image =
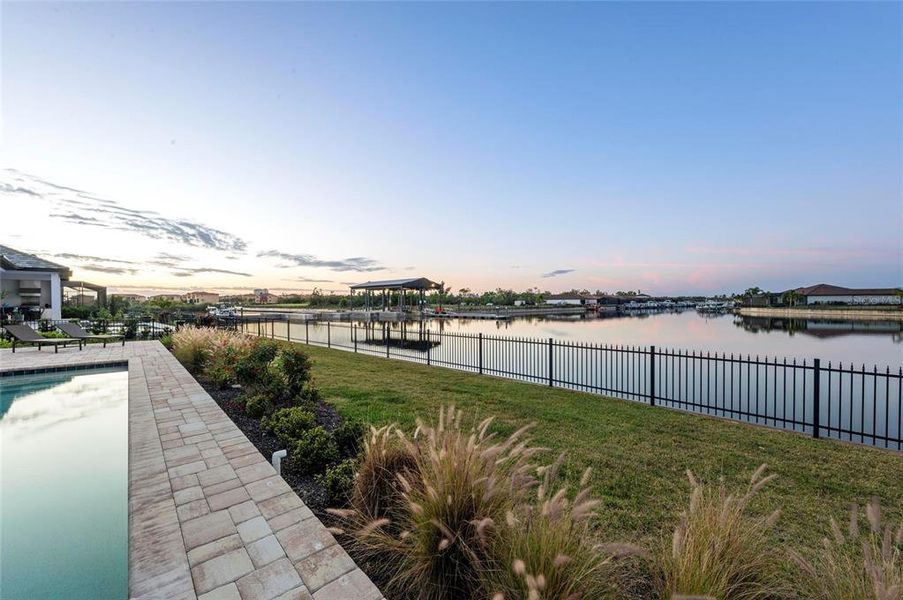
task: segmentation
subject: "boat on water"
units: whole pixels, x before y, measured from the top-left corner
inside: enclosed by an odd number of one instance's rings
[[[238,316],[238,308],[234,306],[229,306],[221,303],[220,305],[207,307],[207,314],[217,318],[233,318]]]
[[[732,301],[715,301],[709,300],[697,305],[696,310],[703,313],[707,313],[726,312],[732,310],[736,304]]]

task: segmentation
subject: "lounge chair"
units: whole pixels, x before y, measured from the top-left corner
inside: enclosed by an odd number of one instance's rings
[[[104,349],[107,343],[121,340],[123,347],[125,342],[125,337],[121,335],[111,334],[91,334],[87,332],[75,322],[66,322],[64,323],[57,323],[56,326],[64,333],[72,338],[86,342],[93,340],[102,341]]]
[[[44,345],[53,346],[56,354],[60,346],[66,346],[72,344],[78,344],[80,351],[82,348],[82,340],[71,338],[46,338],[27,325],[5,325],[4,327],[8,333],[12,336],[12,352],[15,352],[17,343],[24,343],[38,346],[39,352]]]

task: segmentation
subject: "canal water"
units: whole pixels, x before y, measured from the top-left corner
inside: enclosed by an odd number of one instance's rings
[[[662,312],[599,318],[591,315],[571,315],[551,317],[526,317],[507,320],[491,320],[450,318],[408,322],[404,326],[407,333],[413,334],[422,328],[437,332],[507,336],[608,345],[649,346],[665,349],[726,353],[803,361],[819,358],[824,362],[895,368],[903,365],[903,321],[841,321],[748,317],[726,313],[704,314],[691,309],[682,311]],[[285,337],[285,323],[276,323],[276,335]],[[386,325],[399,334],[402,324],[395,322]],[[310,328],[318,330],[326,328],[324,323],[311,323]],[[294,338],[305,325],[294,322]]]
[[[731,314],[704,314],[688,310],[601,318],[590,316],[528,317],[508,320],[436,319],[421,321],[368,323],[283,321],[246,324],[250,333],[545,384],[596,393],[803,432],[815,436],[837,438],[903,450],[903,323],[892,321],[835,321],[747,317]]]
[[[738,353],[751,356],[806,359],[821,358],[823,362],[836,362],[896,367],[903,364],[903,321],[834,321],[748,317],[726,313],[705,314],[692,310],[678,312],[654,313],[602,318],[590,317],[531,318],[496,321],[450,319],[446,322],[430,322],[430,328],[456,332],[548,338],[598,344],[642,346],[708,352]]]

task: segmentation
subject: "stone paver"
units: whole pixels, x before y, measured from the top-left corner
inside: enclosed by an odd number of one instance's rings
[[[223,492],[210,494],[207,495],[207,500],[210,506],[211,510],[219,510],[229,508],[235,505],[244,503],[250,499],[248,492],[244,487],[239,486]]]
[[[331,545],[336,543],[332,536],[317,519],[309,519],[279,531],[276,535],[290,559],[294,562],[305,558]]]
[[[188,550],[237,532],[235,526],[227,510],[221,510],[182,523],[182,533],[185,541],[185,545]]]
[[[28,348],[17,351],[0,350],[0,371],[98,363],[128,362],[129,375],[129,598],[149,598],[221,600],[379,600],[382,594],[337,544],[330,533],[196,381],[159,342],[131,342],[123,346],[90,345],[82,351],[61,348],[59,355]]]
[[[311,555],[304,560],[298,562],[296,566],[306,586],[311,592],[315,592],[328,583],[353,570],[357,566],[340,545],[335,544]]]
[[[258,516],[244,522],[237,526],[238,532],[241,538],[246,545],[256,541],[273,533],[263,516]]]
[[[275,536],[271,534],[267,536],[249,544],[247,549],[254,565],[258,568],[286,555],[281,545]]]
[[[271,563],[238,580],[237,585],[242,598],[257,598],[261,600],[268,600],[294,589],[303,584],[299,574],[288,559],[282,558]]]
[[[193,549],[188,552],[188,559],[189,563],[192,567],[233,550],[243,547],[243,543],[237,533],[216,540]]]
[[[241,600],[241,596],[235,583],[229,583],[204,594],[198,595],[198,600]]]
[[[205,593],[230,582],[234,581],[255,570],[246,549],[242,547],[226,553],[192,567],[191,571],[197,593]]]
[[[336,579],[314,593],[314,600],[378,600],[382,597],[378,589],[359,568]]]

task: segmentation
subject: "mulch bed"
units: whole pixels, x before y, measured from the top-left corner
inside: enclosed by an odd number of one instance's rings
[[[275,437],[261,429],[259,419],[249,417],[235,400],[243,393],[240,387],[221,389],[198,377],[200,384],[269,462],[274,452],[282,449]],[[327,498],[324,490],[313,477],[297,473],[290,457],[282,459],[282,477],[316,515],[322,518],[326,516]],[[316,423],[331,433],[341,423],[341,418],[333,406],[320,402],[315,411]]]

